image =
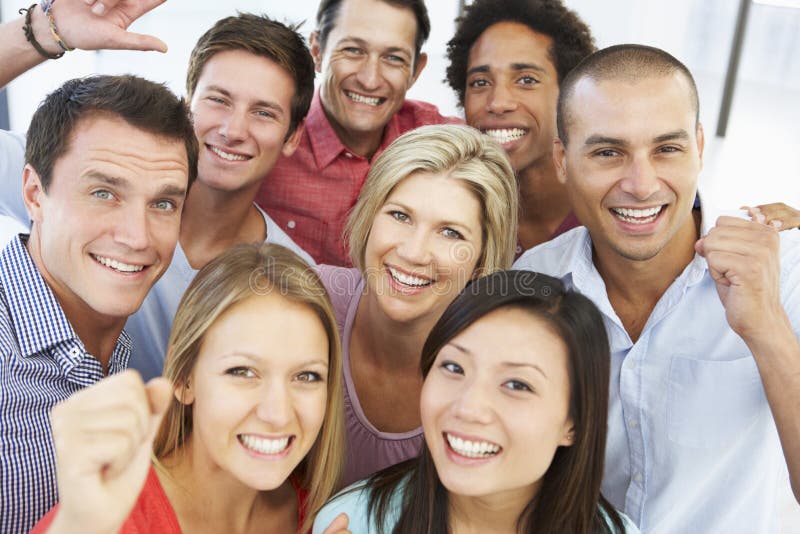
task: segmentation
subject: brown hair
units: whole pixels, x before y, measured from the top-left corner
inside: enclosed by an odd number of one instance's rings
[[[198,143],[185,101],[177,97],[163,85],[132,75],[115,76],[100,75],[70,80],[48,95],[33,115],[27,134],[25,161],[35,169],[41,180],[42,187],[46,192],[50,184],[55,164],[69,149],[71,135],[79,123],[86,118],[103,114],[119,117],[133,127],[165,139],[183,142],[188,160],[188,186],[193,182],[197,174]]]
[[[294,79],[295,93],[291,100],[290,126],[287,135],[287,140],[307,115],[313,95],[315,70],[314,63],[304,39],[297,31],[298,26],[287,26],[271,19],[267,16],[248,13],[238,13],[238,15],[221,19],[201,36],[191,53],[186,80],[187,96],[191,99],[205,64],[217,53],[229,50],[242,50],[269,59],[285,70]]]
[[[308,531],[316,514],[338,486],[343,464],[344,420],[341,372],[341,351],[337,326],[332,306],[323,285],[316,273],[299,256],[282,246],[271,244],[233,246],[201,269],[184,294],[177,311],[168,343],[164,374],[175,386],[185,385],[193,371],[205,333],[223,313],[235,304],[253,296],[275,290],[288,300],[306,305],[316,313],[325,329],[329,342],[329,358],[326,411],[321,430],[311,450],[294,472],[309,493],[302,532]],[[157,460],[179,452],[192,430],[192,408],[173,398],[154,441],[153,453]]]

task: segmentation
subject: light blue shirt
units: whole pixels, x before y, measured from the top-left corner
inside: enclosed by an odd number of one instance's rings
[[[139,371],[145,381],[162,374],[168,340],[174,318],[180,301],[185,291],[199,271],[191,267],[180,244],[178,242],[172,261],[167,270],[149,292],[139,310],[128,319],[125,329],[132,339],[133,345],[130,367]],[[256,205],[263,217],[266,225],[267,235],[266,242],[281,245],[293,251],[310,265],[315,265],[313,259],[292,240],[267,214]]]
[[[371,490],[366,487],[366,479],[353,484],[341,492],[324,506],[316,516],[313,527],[313,534],[321,534],[340,513],[347,513],[349,520],[348,530],[355,534],[377,533],[378,529],[373,517],[369,517],[368,506]],[[383,526],[383,532],[387,534],[391,533],[400,517],[402,505],[402,498],[407,487],[408,476],[398,486],[390,498]],[[624,514],[620,514],[624,528],[624,534],[638,534],[639,530]],[[608,517],[601,511],[604,517],[608,522]]]
[[[603,492],[613,505],[630,516],[643,532],[674,533],[756,533],[777,532],[779,515],[776,504],[778,482],[785,466],[776,430],[754,358],[743,341],[730,328],[705,260],[697,254],[658,302],[636,343],[632,342],[609,301],[603,280],[593,264],[591,237],[583,226],[526,252],[513,267],[556,276],[591,299],[602,311],[611,346],[609,425]],[[781,232],[781,297],[796,334],[800,329],[800,231]]]

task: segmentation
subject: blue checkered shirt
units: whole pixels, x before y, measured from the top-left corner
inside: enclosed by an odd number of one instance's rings
[[[27,236],[16,236],[0,254],[0,534],[26,533],[57,502],[56,467],[49,418],[51,408],[81,389],[95,383],[104,377],[100,362],[87,352],[69,322],[51,290],[39,273],[25,247]],[[123,331],[111,357],[109,373],[119,372],[127,367],[131,349],[129,337]]]

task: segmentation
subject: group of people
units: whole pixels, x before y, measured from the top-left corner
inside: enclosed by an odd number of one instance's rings
[[[443,117],[433,105],[404,98],[428,61],[422,49],[432,27],[423,0],[321,0],[310,39],[265,15],[242,13],[219,20],[201,36],[189,58],[185,100],[138,76],[95,76],[67,81],[46,97],[24,135],[0,132],[0,211],[29,227],[0,252],[0,532],[39,532],[464,532],[777,532],[776,496],[785,470],[800,501],[800,244],[798,212],[783,203],[749,208],[749,218],[721,216],[696,192],[705,144],[697,91],[690,70],[665,51],[642,45],[618,45],[596,51],[589,27],[560,0],[476,0],[467,7],[448,46],[447,82],[457,95],[466,119]],[[0,26],[0,87],[39,63],[74,49],[167,50],[159,39],[126,31],[130,24],[164,0],[49,0],[26,9],[23,17]]]

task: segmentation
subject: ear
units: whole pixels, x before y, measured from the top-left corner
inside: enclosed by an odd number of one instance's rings
[[[564,446],[571,446],[574,444],[575,436],[575,432],[574,425],[571,419],[568,419],[565,425],[563,434],[562,438],[559,442],[559,445]]]
[[[553,153],[552,155],[558,181],[562,184],[565,184],[567,180],[566,167],[566,148],[563,143],[559,138],[554,139]]]
[[[285,141],[281,150],[282,155],[289,157],[294,153],[298,146],[305,128],[305,120],[302,120],[297,126],[295,130]]]
[[[316,72],[321,73],[322,57],[322,51],[320,43],[319,35],[319,31],[313,31],[309,36],[309,44],[310,52],[314,61],[315,65]]]
[[[702,123],[698,123],[696,135],[697,139],[697,145],[700,161],[700,167],[702,170],[703,164],[703,157],[705,140],[704,135],[704,129]]]
[[[427,64],[428,57],[426,53],[421,53],[415,62],[413,75],[408,87],[409,89],[412,87]]]
[[[191,405],[194,401],[194,395],[190,384],[188,381],[184,384],[180,384],[175,387],[174,391],[174,395],[177,401],[182,404],[186,406]]]
[[[22,190],[23,200],[30,217],[33,222],[40,224],[43,216],[42,198],[46,193],[41,182],[41,179],[37,172],[30,164],[26,164],[23,171],[23,186]]]

